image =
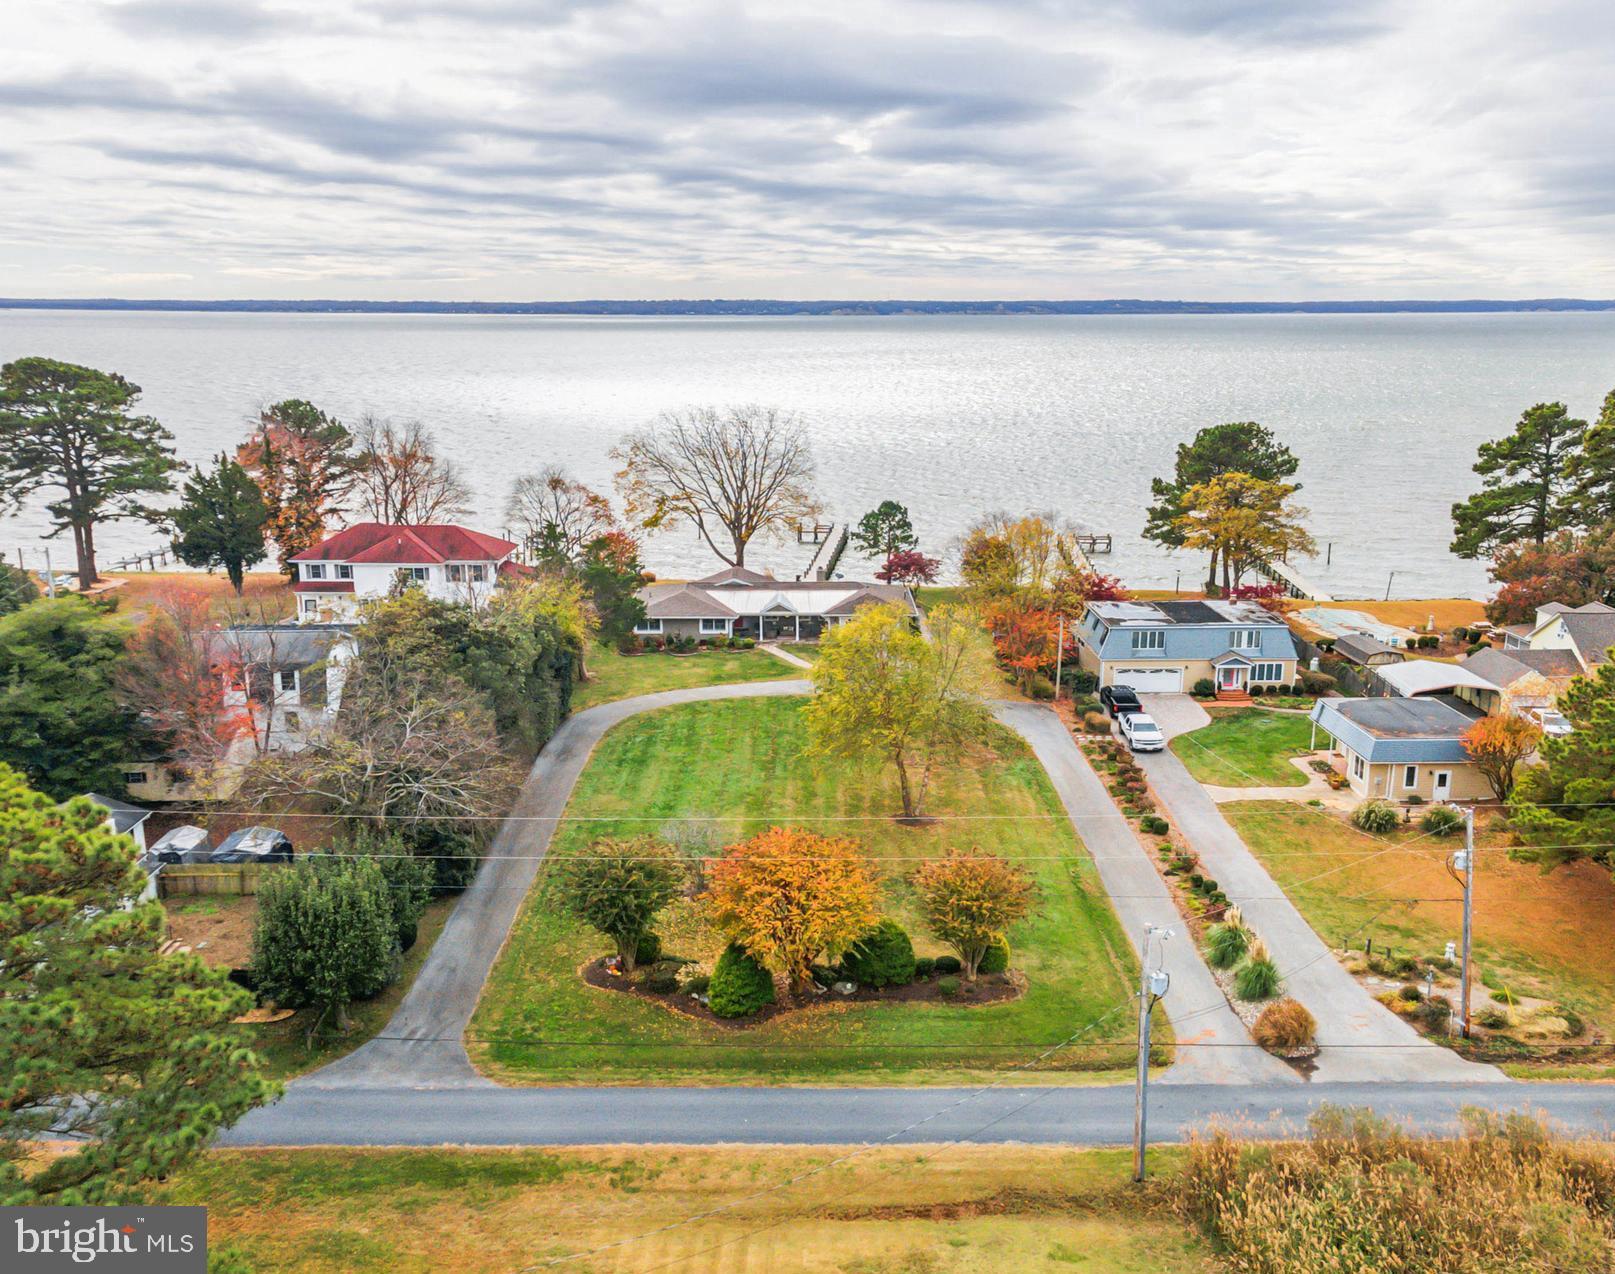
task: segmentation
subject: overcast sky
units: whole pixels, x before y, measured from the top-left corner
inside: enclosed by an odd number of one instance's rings
[[[0,78],[0,295],[561,299],[608,297],[977,298],[988,297],[1401,298],[1615,296],[1615,17],[1607,0],[1365,3],[1360,0],[774,0],[115,0],[7,0]]]

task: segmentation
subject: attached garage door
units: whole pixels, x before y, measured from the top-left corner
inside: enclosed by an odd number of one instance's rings
[[[1183,674],[1182,669],[1142,668],[1123,668],[1116,669],[1113,675],[1114,684],[1131,688],[1140,693],[1159,693],[1182,692]]]

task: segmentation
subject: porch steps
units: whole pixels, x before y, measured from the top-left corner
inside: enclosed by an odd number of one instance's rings
[[[1251,705],[1253,701],[1252,697],[1244,690],[1227,690],[1219,689],[1216,694],[1216,701],[1220,703],[1235,706]]]

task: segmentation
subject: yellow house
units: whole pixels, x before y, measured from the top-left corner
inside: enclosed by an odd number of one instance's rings
[[[1330,753],[1340,757],[1350,788],[1362,797],[1404,802],[1415,796],[1426,802],[1481,800],[1492,796],[1491,788],[1470,759],[1461,739],[1484,712],[1454,695],[1427,695],[1414,698],[1319,699],[1313,708],[1314,744],[1318,733],[1330,738]]]

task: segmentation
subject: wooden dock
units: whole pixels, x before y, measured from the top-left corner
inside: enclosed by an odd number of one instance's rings
[[[1288,596],[1299,599],[1327,603],[1336,600],[1328,593],[1318,588],[1287,562],[1276,562],[1258,561],[1251,568],[1284,588]]]

